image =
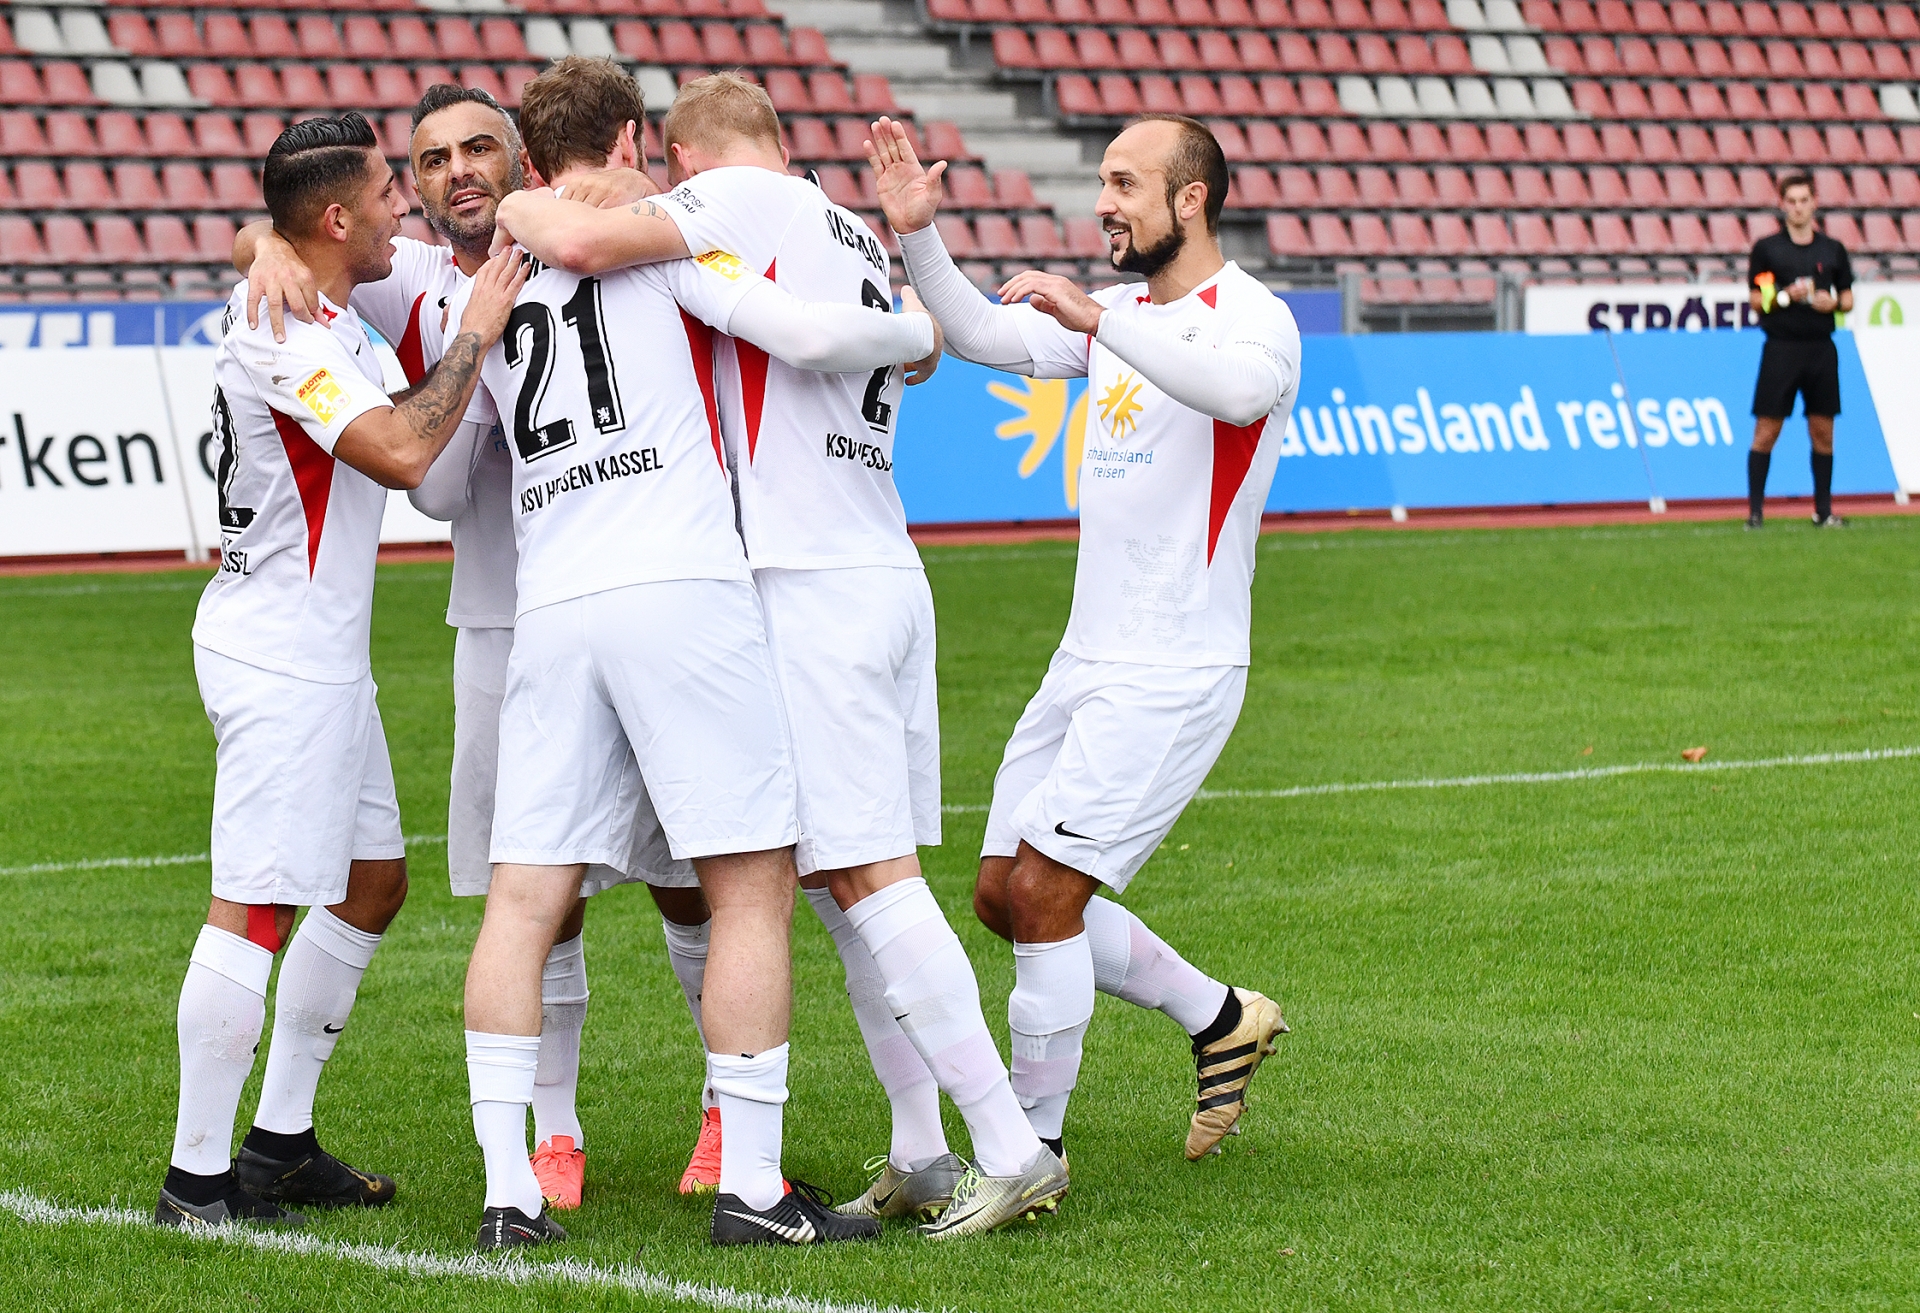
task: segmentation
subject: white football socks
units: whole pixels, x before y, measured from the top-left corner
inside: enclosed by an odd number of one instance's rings
[[[701,998],[711,935],[711,920],[692,926],[681,925],[668,920],[663,916],[662,923],[670,965],[683,990],[696,1029],[701,1035],[704,1049]],[[703,1079],[702,1109],[715,1107],[710,1081],[710,1074]]]
[[[238,935],[204,924],[193,949],[179,999],[177,1029],[181,1074],[175,1136],[170,1163],[185,1172],[207,1176],[225,1174],[231,1167],[233,1129],[242,1090],[252,1067],[265,1016],[265,997],[274,955]]]
[[[788,1096],[787,1083],[789,1045],[783,1043],[752,1057],[709,1053],[708,1066],[723,1128],[719,1193],[736,1195],[747,1207],[761,1211],[772,1207],[786,1192],[780,1165],[781,1157],[783,1109]]]
[[[1041,1147],[1010,1086],[1007,1071],[984,1021],[976,978],[967,955],[923,878],[917,877],[891,884],[849,908],[846,915],[885,982],[886,1008],[967,1122],[978,1167],[985,1176],[1014,1176],[1034,1161]]]
[[[1066,1107],[1081,1065],[1083,1040],[1093,1012],[1095,989],[1093,961],[1086,932],[1069,939],[1050,943],[1015,943],[1016,983],[1008,1004],[1012,1061],[1011,1085],[1036,1134],[1043,1139],[1061,1139]]]
[[[526,1132],[527,1110],[533,1098],[541,1037],[482,1033],[465,1031],[473,1124],[484,1157],[486,1180],[485,1207],[514,1207],[530,1218],[540,1214],[544,1199],[529,1159]]]
[[[874,1070],[892,1106],[889,1160],[898,1171],[915,1171],[948,1152],[939,1106],[939,1087],[931,1070],[899,1023],[886,997],[886,982],[860,934],[834,900],[828,888],[802,890],[833,939],[845,969],[847,992]]]
[[[1215,1020],[1224,1005],[1228,987],[1193,967],[1127,908],[1104,897],[1090,898],[1082,916],[1092,953],[1097,989],[1144,1008],[1162,1011],[1183,1027],[1189,1035],[1197,1034]]]
[[[264,1130],[292,1135],[312,1128],[316,1086],[353,1008],[359,983],[383,937],[351,926],[324,907],[309,908],[285,952],[276,995],[274,1025],[255,1124]]]
[[[535,1145],[559,1135],[571,1137],[577,1150],[585,1147],[576,1107],[582,1035],[589,997],[582,934],[553,947],[542,972],[542,1025],[532,1103]]]

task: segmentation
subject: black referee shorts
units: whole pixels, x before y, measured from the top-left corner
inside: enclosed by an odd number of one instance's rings
[[[1785,419],[1793,414],[1796,395],[1803,399],[1805,415],[1831,417],[1840,414],[1840,397],[1837,348],[1831,338],[1810,340],[1769,339],[1764,345],[1751,411],[1757,417]]]

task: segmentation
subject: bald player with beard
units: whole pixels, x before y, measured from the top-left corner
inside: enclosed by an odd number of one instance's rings
[[[499,715],[513,635],[517,554],[510,512],[511,466],[504,437],[490,424],[485,432],[459,432],[409,500],[426,515],[451,522],[455,558],[447,622],[457,629],[454,665],[455,727],[448,828],[448,870],[455,896],[485,896],[491,882],[490,844],[497,772]],[[391,276],[354,288],[354,311],[392,343],[410,385],[419,387],[443,354],[446,305],[487,259],[499,201],[525,184],[525,161],[515,124],[487,92],[447,84],[430,86],[412,114],[411,164],[427,221],[449,246],[395,238]],[[633,853],[622,871],[603,865],[592,869],[543,971],[541,1043],[534,1103],[534,1171],[550,1208],[578,1208],[584,1187],[585,1136],[576,1107],[582,1033],[589,998],[582,935],[587,897],[621,882],[645,881],[661,913],[669,958],[698,1030],[710,917],[690,862],[673,860],[648,799],[640,797]],[[249,277],[250,322],[257,326],[263,297],[275,336],[285,334],[284,316],[311,323],[317,299],[310,272],[267,222],[244,228],[235,242],[234,266]],[[719,1144],[713,1097],[703,1078],[702,1105],[710,1114],[682,1182],[682,1192],[718,1188]],[[645,173],[630,168],[604,171],[595,181],[600,194],[635,199],[657,190]]]

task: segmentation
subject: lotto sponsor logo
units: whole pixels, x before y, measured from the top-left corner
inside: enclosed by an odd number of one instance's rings
[[[887,453],[879,445],[850,438],[844,435],[829,433],[826,437],[826,453],[829,458],[847,460],[857,465],[884,472],[891,471],[892,465]]]
[[[574,465],[550,479],[523,489],[519,495],[520,513],[524,515],[543,509],[565,493],[627,477],[660,471],[664,466],[657,446],[619,452]]]
[[[744,261],[733,253],[719,249],[714,249],[696,257],[696,263],[706,269],[732,282],[737,282],[750,272]]]
[[[333,379],[327,369],[321,368],[309,375],[295,389],[296,398],[323,424],[329,424],[348,403],[348,398],[344,390]]]

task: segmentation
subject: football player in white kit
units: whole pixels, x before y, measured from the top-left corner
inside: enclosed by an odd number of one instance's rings
[[[365,118],[355,114],[300,123],[280,134],[264,162],[263,191],[277,231],[292,241],[317,278],[316,312],[330,327],[296,323],[280,343],[265,329],[242,327],[245,290],[234,290],[216,357],[215,427],[223,443],[217,475],[222,564],[202,596],[193,631],[197,679],[217,740],[211,855],[213,898],[182,987],[177,1022],[182,1077],[174,1143],[154,1219],[165,1226],[305,1220],[280,1204],[381,1205],[395,1196],[391,1179],[353,1169],[320,1148],[311,1117],[318,1079],[350,1014],[360,980],[407,890],[404,851],[392,776],[368,662],[374,569],[387,488],[416,485],[454,431],[476,385],[482,354],[497,340],[525,275],[510,255],[487,263],[473,283],[474,307],[433,382],[397,406],[386,395],[374,349],[349,304],[354,285],[386,276],[406,202]],[[234,1117],[260,1038],[273,960],[302,905],[310,909],[287,951],[258,1114],[237,1156],[230,1154]]]
[[[1097,989],[1168,1014],[1189,1033],[1198,1069],[1198,1101],[1185,1146],[1189,1160],[1211,1152],[1239,1120],[1247,1084],[1285,1024],[1271,999],[1206,977],[1100,888],[1121,894],[1199,788],[1230,735],[1244,698],[1257,532],[1299,379],[1300,338],[1287,305],[1221,255],[1216,230],[1229,179],[1220,146],[1204,125],[1186,117],[1149,115],[1125,129],[1105,151],[1098,208],[1116,269],[1146,278],[1086,295],[1065,278],[1026,271],[1009,280],[996,307],[956,269],[933,223],[945,164],[923,169],[902,126],[880,119],[869,146],[883,207],[900,240],[910,278],[945,330],[947,349],[970,360],[1034,377],[1087,377],[1091,406],[1080,478],[1080,535],[1072,610],[1058,653],[1015,728],[996,776],[974,901],[982,922],[1014,944],[1017,982],[1009,1003],[1014,1087],[1038,1134],[1057,1151]]]
[[[499,714],[512,638],[516,552],[510,508],[511,469],[504,436],[489,424],[481,431],[458,434],[409,498],[424,514],[451,522],[455,558],[447,623],[457,628],[454,664],[455,723],[446,861],[455,896],[485,896],[491,879],[490,838],[497,771]],[[412,113],[411,159],[425,217],[452,249],[401,236],[395,242],[393,271],[387,278],[355,287],[351,303],[357,314],[392,342],[410,385],[418,386],[441,355],[446,309],[455,291],[487,260],[498,200],[524,184],[518,130],[486,91],[439,83],[428,88]],[[598,866],[583,882],[581,900],[563,927],[543,972],[543,1025],[534,1103],[534,1170],[548,1204],[559,1211],[579,1207],[584,1183],[585,1139],[576,1108],[581,1044],[588,999],[583,932],[586,895],[628,880],[645,880],[661,913],[669,960],[697,1026],[710,918],[690,863],[672,860],[650,805],[642,795],[633,857],[620,870]],[[235,240],[235,265],[250,278],[250,317],[264,295],[277,332],[282,311],[311,322],[312,280],[293,249],[262,223],[243,228]],[[681,1183],[682,1193],[715,1189],[718,1181],[718,1122],[703,1075],[702,1101],[709,1114]],[[658,190],[644,173],[629,168],[595,180],[603,190],[635,197]]]
[[[797,1244],[875,1236],[873,1220],[840,1216],[782,1178],[780,1160],[791,986],[787,944],[793,897],[794,781],[785,720],[735,515],[714,408],[710,327],[742,336],[797,367],[865,372],[931,354],[934,330],[926,315],[882,315],[858,306],[802,303],[717,247],[689,259],[593,277],[537,266],[499,346],[482,367],[486,393],[509,431],[519,568],[516,629],[501,720],[501,762],[493,833],[494,883],[467,980],[468,1059],[475,1128],[487,1162],[487,1199],[477,1248],[519,1247],[565,1236],[545,1214],[525,1157],[524,1118],[534,1078],[539,970],[576,895],[585,865],[627,855],[636,793],[645,787],[676,857],[693,859],[714,917],[702,1008],[711,1082],[726,1124],[712,1241]],[[636,84],[612,61],[570,57],[526,86],[519,122],[531,164],[560,190],[594,170],[633,163],[641,111]],[[516,206],[552,197],[520,192],[500,202],[498,242],[513,238]]]
[[[1069,1184],[1063,1165],[1041,1145],[1021,1111],[983,1016],[972,966],[920,872],[916,846],[940,841],[938,720],[932,599],[892,476],[892,445],[902,383],[898,370],[829,375],[792,368],[746,342],[721,339],[719,407],[737,493],[741,525],[793,736],[799,813],[798,872],[843,958],[857,1019],[893,1108],[893,1143],[869,1190],[838,1210],[850,1216],[921,1217],[931,1238],[972,1235],[1057,1204]],[[672,189],[657,201],[679,238],[646,207],[595,210],[521,197],[504,208],[517,238],[539,257],[574,246],[588,256],[587,270],[609,268],[670,251],[727,250],[799,297],[891,309],[887,255],[863,220],[828,200],[816,183],[789,175],[777,117],[765,90],[735,75],[717,73],[683,85],[664,124]],[[976,1160],[972,1168],[948,1150],[940,1120],[939,1090],[952,1096],[970,1130]]]

